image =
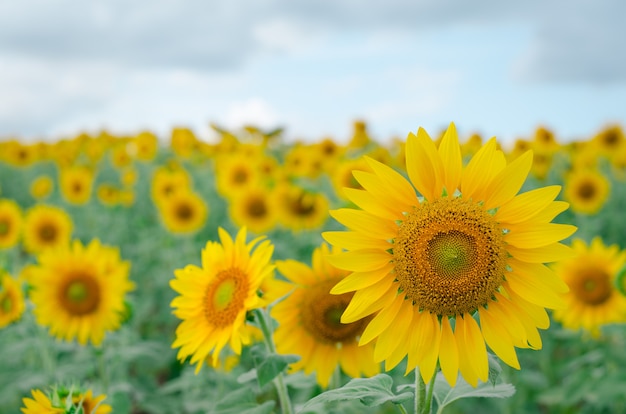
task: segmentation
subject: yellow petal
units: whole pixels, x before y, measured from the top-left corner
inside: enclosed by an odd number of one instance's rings
[[[496,139],[492,138],[482,147],[478,151],[471,159],[466,168],[461,179],[461,191],[464,198],[471,199],[475,202],[483,201],[486,187],[494,176],[505,166],[506,161],[497,154]]]
[[[484,206],[488,210],[499,206],[511,200],[518,193],[525,181],[532,165],[532,151],[527,151],[508,165],[496,175],[490,183],[486,191],[487,195]]]
[[[389,250],[392,246],[388,241],[382,239],[369,237],[365,236],[361,233],[350,231],[328,231],[322,233],[322,237],[329,243],[335,246],[348,250],[371,249]]]
[[[406,164],[407,172],[412,183],[422,196],[431,202],[440,197],[442,192],[442,170],[440,158],[434,143],[423,128],[419,128],[417,136],[411,133],[407,138],[406,147]]]
[[[327,256],[327,260],[334,266],[339,269],[347,270],[355,272],[363,272],[376,270],[382,268],[392,261],[392,255],[384,251],[376,249],[363,249],[361,250],[349,251]]]
[[[511,245],[507,246],[508,253],[514,258],[521,261],[531,263],[547,263],[560,261],[575,256],[575,251],[570,247],[560,243],[554,243],[549,245],[531,249],[519,248]]]
[[[421,362],[419,365],[420,373],[425,383],[429,383],[429,382],[434,374],[438,359],[441,339],[441,329],[436,315],[425,315],[431,318],[434,326],[431,337],[426,339],[428,343],[427,347],[422,347],[422,351],[424,352]]]
[[[480,308],[479,310],[481,329],[486,343],[499,358],[510,366],[519,370],[520,366],[510,337],[506,329],[503,327],[501,322],[495,319],[488,309]]]
[[[408,181],[403,176],[393,169],[382,163],[369,157],[365,156],[365,159],[368,164],[380,179],[384,186],[385,194],[389,197],[390,195],[397,207],[405,211],[409,211],[412,205],[416,205],[419,201],[414,189]]]
[[[439,362],[444,376],[451,387],[455,386],[457,381],[459,365],[459,356],[456,341],[450,325],[448,317],[443,316],[441,320],[441,337],[439,353]]]
[[[345,226],[350,229],[369,236],[387,240],[393,239],[397,236],[398,228],[394,221],[380,218],[364,211],[353,209],[344,208],[342,209],[328,211],[330,215]]]
[[[341,294],[349,292],[361,290],[374,284],[377,283],[385,277],[388,276],[393,280],[393,276],[389,276],[389,272],[393,269],[393,265],[392,263],[380,269],[374,271],[360,272],[354,272],[347,276],[335,285],[331,290],[331,294]]]
[[[383,331],[391,326],[402,305],[405,300],[403,296],[398,295],[391,304],[383,309],[372,319],[364,330],[359,341],[359,345],[361,346],[368,343],[380,335]]]
[[[465,337],[465,324],[464,317],[457,316],[455,326],[454,334],[459,355],[459,370],[464,379],[475,388],[478,384],[478,377],[470,361],[474,358],[470,350],[466,344]]]
[[[528,263],[513,259],[509,259],[509,264],[513,272],[533,280],[537,280],[553,291],[561,293],[565,293],[569,290],[567,284],[558,277],[553,270],[540,263]]]
[[[389,220],[399,220],[403,218],[402,210],[398,208],[398,205],[393,203],[393,201],[389,195],[389,193],[384,196],[376,196],[372,193],[364,190],[348,188],[344,188],[343,191],[347,198],[363,210],[378,217]]]
[[[539,224],[533,224],[521,225],[512,229],[505,236],[505,241],[511,245],[521,248],[529,249],[547,246],[560,241],[572,235],[578,229],[574,226],[565,224],[549,223],[543,223]]]
[[[487,351],[484,338],[480,328],[477,323],[471,315],[467,314],[464,317],[464,336],[468,354],[473,356],[471,357],[470,362],[476,374],[481,381],[486,382],[488,378],[488,372],[489,372]]]
[[[456,129],[454,123],[451,123],[443,137],[438,151],[443,165],[443,184],[448,194],[452,196],[459,187],[462,173],[462,157]]]
[[[540,281],[536,280],[517,274],[513,272],[509,272],[506,276],[506,282],[502,284],[507,289],[507,284],[515,292],[527,301],[546,308],[560,308],[564,306],[563,299],[561,295],[553,291]]]
[[[498,221],[505,223],[519,223],[527,220],[547,207],[556,197],[560,191],[560,186],[554,185],[535,189],[518,195],[509,201],[501,205],[494,217]]]
[[[397,286],[394,286],[394,281],[390,278],[384,278],[373,285],[356,292],[341,317],[341,322],[345,324],[353,322],[376,312],[382,308],[389,305],[393,301],[397,295]]]

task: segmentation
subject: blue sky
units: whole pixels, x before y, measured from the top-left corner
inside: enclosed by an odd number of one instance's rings
[[[519,4],[492,0],[461,1],[346,1],[234,0],[227,2],[191,0],[121,1],[27,0],[0,3],[0,138],[53,139],[106,129],[119,134],[132,134],[148,128],[166,139],[173,126],[191,127],[198,135],[211,140],[210,122],[234,129],[248,122],[266,128],[284,126],[286,138],[313,141],[329,136],[341,141],[348,140],[354,119],[364,119],[376,140],[405,136],[421,126],[434,135],[453,121],[463,136],[475,132],[509,142],[519,137],[530,137],[538,125],[548,127],[562,140],[586,138],[611,122],[626,125],[626,27],[622,20],[626,13],[626,3],[618,1],[527,1]]]

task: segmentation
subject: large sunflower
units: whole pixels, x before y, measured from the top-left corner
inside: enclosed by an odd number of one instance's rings
[[[67,245],[70,240],[73,227],[73,223],[70,216],[61,208],[54,206],[40,204],[32,207],[26,212],[24,223],[24,246],[27,251],[33,253],[39,253],[46,249]]]
[[[318,384],[325,388],[338,364],[344,372],[352,377],[359,377],[362,373],[368,377],[379,373],[380,365],[373,360],[373,343],[359,348],[358,340],[370,318],[363,319],[347,324],[341,323],[339,319],[351,300],[353,293],[334,295],[330,293],[331,288],[346,276],[349,272],[332,267],[327,258],[330,252],[328,245],[323,244],[313,251],[312,268],[295,260],[277,261],[277,269],[296,286],[291,294],[273,307],[271,313],[279,325],[274,334],[277,351],[283,354],[296,354],[301,356],[300,360],[292,365],[292,370],[303,370],[307,374],[315,371]]]
[[[89,339],[93,345],[99,345],[105,336],[105,332],[119,329],[125,307],[124,296],[134,287],[128,278],[130,263],[121,260],[117,248],[101,245],[98,240],[93,240],[86,247],[76,240],[69,246],[45,250],[38,258],[38,265],[30,270],[30,283],[32,287],[30,297],[35,307],[33,312],[38,323],[49,328],[51,334],[59,339],[72,340],[76,338],[81,345],[85,345]]]
[[[18,320],[21,316],[25,309],[24,296],[19,282],[7,274],[0,271],[0,328],[6,326],[12,322]]]
[[[566,307],[553,311],[554,318],[562,323],[564,327],[575,330],[582,328],[597,336],[600,332],[600,327],[606,324],[626,321],[626,298],[616,289],[616,280],[618,272],[626,262],[626,251],[621,251],[617,245],[605,246],[600,237],[595,237],[589,246],[583,240],[575,239],[571,244],[577,256],[559,262],[554,265],[555,272],[568,284],[570,290],[565,296]]]
[[[258,295],[261,285],[273,273],[273,266],[269,264],[274,249],[269,240],[262,241],[263,237],[257,238],[246,244],[246,231],[243,227],[238,233],[234,241],[224,229],[219,228],[220,243],[209,241],[202,253],[202,267],[191,265],[175,271],[175,279],[170,282],[170,286],[179,294],[172,302],[173,312],[182,321],[176,331],[176,338],[171,347],[179,348],[178,359],[182,361],[191,356],[190,364],[196,364],[197,373],[209,355],[213,356],[210,361],[214,367],[217,363],[221,351],[228,342],[235,353],[240,354],[243,344],[250,344],[250,330],[245,329],[245,320],[247,311],[263,306],[265,302]]]
[[[18,204],[14,201],[9,199],[0,199],[0,249],[10,248],[16,245],[21,237],[23,224],[22,211]]]
[[[570,254],[570,249],[558,242],[575,232],[575,226],[550,223],[554,217],[567,208],[567,203],[555,200],[560,186],[541,188],[517,195],[531,169],[532,155],[529,151],[509,164],[492,137],[463,168],[456,129],[451,123],[438,148],[423,129],[408,136],[406,147],[406,164],[410,183],[390,167],[368,158],[373,173],[355,171],[354,175],[365,190],[345,189],[348,198],[363,210],[341,209],[330,212],[333,217],[351,230],[346,232],[325,232],[326,241],[349,251],[332,256],[332,265],[353,272],[332,289],[333,294],[355,293],[341,320],[348,323],[379,312],[368,325],[360,339],[361,345],[376,339],[375,360],[385,362],[389,370],[408,355],[407,372],[418,366],[424,381],[430,380],[438,362],[445,377],[451,385],[455,385],[458,371],[472,386],[488,378],[486,343],[507,365],[520,369],[514,347],[541,348],[541,341],[537,328],[547,329],[549,322],[545,309],[564,305],[559,293],[567,290],[567,286],[542,263],[554,261]]]

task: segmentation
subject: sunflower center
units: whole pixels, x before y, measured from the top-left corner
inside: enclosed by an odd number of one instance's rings
[[[578,188],[578,194],[580,198],[587,200],[591,199],[595,196],[596,192],[596,186],[591,182],[586,181],[586,182],[581,183]]]
[[[301,307],[301,322],[305,330],[319,342],[329,344],[337,344],[354,342],[362,333],[369,319],[367,318],[351,323],[345,324],[340,321],[341,316],[347,307],[354,293],[347,293],[340,295],[333,295],[329,292],[339,280],[331,280],[321,282],[314,286],[307,289],[307,293]]]
[[[82,183],[78,182],[74,182],[72,186],[72,189],[74,193],[78,194],[82,192],[83,190],[83,188]]]
[[[291,210],[295,215],[300,216],[308,216],[312,215],[315,211],[315,207],[313,199],[307,199],[304,194],[297,197],[295,197],[291,200],[290,205]]]
[[[193,216],[194,211],[193,210],[189,205],[185,203],[181,203],[176,206],[175,215],[181,220],[186,221],[192,218]]]
[[[502,230],[492,216],[479,205],[458,197],[439,199],[431,203],[425,202],[406,215],[406,219],[400,224],[398,236],[394,241],[393,257],[396,277],[402,291],[413,304],[425,311],[444,316],[453,316],[471,312],[489,302],[504,280],[507,254]]]
[[[248,180],[248,172],[245,170],[240,168],[235,170],[232,177],[233,178],[233,182],[237,184],[243,184],[247,182]]]
[[[586,269],[582,269],[580,273],[572,287],[572,291],[579,300],[589,305],[594,306],[600,305],[607,301],[611,296],[612,292],[612,288],[609,274],[600,269],[594,268],[590,268]]]
[[[0,221],[0,235],[4,235],[3,236],[9,233],[10,226],[7,222],[3,220],[4,221]]]
[[[244,303],[248,293],[249,285],[246,274],[240,268],[231,268],[220,272],[216,275],[216,281],[209,285],[205,294],[204,309],[205,317],[210,324],[217,327],[223,327],[231,325],[234,321],[239,313],[244,309]]]
[[[100,287],[91,275],[84,273],[79,273],[71,276],[61,287],[59,297],[60,302],[65,309],[72,315],[81,316],[94,312],[98,307],[101,297]]]
[[[39,238],[45,242],[52,242],[56,240],[57,238],[57,228],[53,225],[50,223],[46,223],[39,227]]]
[[[264,218],[267,214],[267,206],[265,202],[262,198],[255,197],[249,200],[247,207],[248,214],[252,217],[257,218]]]

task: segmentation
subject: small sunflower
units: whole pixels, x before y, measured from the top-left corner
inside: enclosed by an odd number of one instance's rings
[[[180,234],[192,233],[200,229],[205,224],[208,213],[208,207],[204,200],[198,195],[191,191],[182,191],[174,194],[159,205],[159,209],[163,223],[169,232]]]
[[[312,258],[312,268],[295,260],[277,261],[277,270],[296,286],[292,293],[272,308],[271,313],[279,325],[274,334],[278,353],[300,355],[301,359],[292,365],[293,370],[303,370],[307,374],[315,371],[318,384],[323,387],[327,387],[333,372],[339,366],[350,377],[372,376],[378,373],[380,369],[379,364],[374,361],[374,349],[371,343],[362,347],[357,346],[359,338],[371,317],[345,324],[340,322],[340,318],[353,296],[353,292],[333,296],[329,291],[350,272],[334,268],[326,259],[330,252],[328,245],[323,244],[314,250]]]
[[[60,189],[63,197],[68,203],[79,205],[85,204],[90,200],[94,178],[94,174],[89,168],[78,166],[71,166],[60,170]]]
[[[98,346],[104,338],[105,332],[115,330],[119,328],[125,307],[124,296],[134,287],[128,278],[130,263],[122,261],[116,248],[102,245],[95,239],[85,246],[77,240],[70,245],[45,251],[39,255],[37,267],[31,269],[30,276],[31,291],[30,297],[35,307],[33,312],[38,323],[49,328],[50,334],[58,338],[70,341],[76,338],[81,345],[85,345],[88,341]]]
[[[31,184],[30,189],[30,193],[35,200],[40,200],[45,198],[49,196],[52,192],[54,187],[54,183],[50,177],[46,175],[43,175],[36,178]]]
[[[25,308],[24,296],[19,282],[7,274],[0,271],[0,328],[4,327],[20,318]]]
[[[27,210],[24,221],[24,246],[27,251],[31,253],[37,253],[41,252],[45,249],[67,245],[70,241],[73,228],[73,223],[70,216],[62,209],[58,207],[41,204],[34,206]]]
[[[6,249],[15,246],[18,242],[22,234],[23,220],[21,207],[14,201],[9,199],[0,199],[0,249]]]
[[[575,239],[571,244],[577,256],[554,263],[554,270],[565,282],[569,287],[569,292],[565,296],[566,308],[554,310],[554,318],[562,323],[564,327],[575,330],[583,328],[595,336],[599,335],[601,326],[609,323],[626,322],[626,299],[616,287],[618,271],[626,264],[626,251],[621,251],[617,245],[606,246],[600,237],[595,237],[589,246],[583,240]]]
[[[169,168],[163,166],[156,169],[152,177],[151,184],[151,195],[154,202],[158,205],[163,201],[167,199],[174,194],[181,191],[188,191],[192,185],[190,176],[183,168],[178,166]]]
[[[564,189],[564,197],[571,205],[572,211],[588,214],[594,214],[601,210],[609,196],[610,188],[609,180],[597,169],[578,169],[571,172],[566,178]]]
[[[258,185],[261,176],[256,164],[257,158],[233,155],[229,155],[218,158],[215,170],[216,187],[219,194],[229,198],[241,194]]]
[[[264,280],[272,276],[273,268],[270,262],[274,247],[269,241],[259,237],[246,244],[246,228],[241,228],[234,241],[224,229],[219,228],[220,243],[209,241],[202,253],[202,267],[191,265],[175,271],[175,279],[170,282],[170,286],[179,294],[171,303],[174,315],[181,319],[172,348],[180,348],[177,357],[182,361],[191,356],[190,364],[196,364],[196,373],[200,370],[207,357],[211,355],[211,365],[216,366],[221,351],[228,342],[235,354],[241,354],[242,345],[251,343],[250,330],[245,329],[246,312],[264,306],[265,302],[258,294]]]
[[[106,398],[105,394],[93,396],[93,391],[90,389],[83,392],[76,392],[72,393],[72,401],[75,411],[71,411],[76,414],[108,414],[112,412],[112,408],[110,405],[102,403]]]
[[[116,205],[119,201],[119,196],[120,190],[115,185],[108,183],[102,183],[97,186],[96,194],[98,199],[103,205],[110,206]]]
[[[232,219],[235,224],[240,227],[246,226],[252,232],[256,234],[261,234],[271,230],[275,227],[278,219],[277,207],[275,198],[270,190],[256,188],[233,198],[229,204],[229,212]]]
[[[62,414],[108,414],[112,412],[112,407],[102,402],[106,399],[106,395],[100,395],[94,396],[91,389],[84,391],[74,391],[62,388],[58,389],[53,389],[49,396],[40,390],[36,389],[31,391],[33,398],[23,398],[23,404],[25,407],[21,409],[23,414],[53,414],[57,413]]]
[[[355,171],[354,175],[365,190],[346,189],[346,195],[361,209],[341,209],[332,211],[331,215],[351,231],[324,232],[326,241],[349,251],[330,256],[332,265],[352,272],[334,287],[331,294],[355,293],[340,321],[348,323],[376,314],[363,332],[359,343],[366,344],[376,339],[374,356],[376,361],[385,361],[385,369],[391,369],[408,355],[407,372],[418,366],[423,380],[428,382],[433,375],[438,362],[447,381],[454,387],[459,372],[472,385],[488,380],[487,345],[505,363],[519,370],[515,347],[541,349],[541,339],[536,328],[547,329],[549,320],[544,308],[553,308],[564,305],[559,293],[567,291],[567,286],[542,263],[552,262],[570,254],[570,249],[558,242],[575,232],[575,226],[551,223],[554,217],[568,207],[566,202],[554,201],[560,189],[559,185],[541,188],[517,195],[531,169],[532,153],[528,152],[509,164],[493,137],[463,166],[456,128],[451,124],[438,147],[423,129],[407,137],[406,164],[410,182],[390,167],[367,158],[373,173]]]
[[[328,218],[328,207],[329,203],[324,193],[308,191],[295,185],[283,183],[276,190],[276,196],[280,214],[279,219],[284,226],[294,231],[317,229],[322,227]]]
[[[158,151],[159,145],[158,139],[154,133],[147,131],[145,131],[138,134],[131,143],[132,152],[137,159],[143,161],[150,161],[154,159]]]

